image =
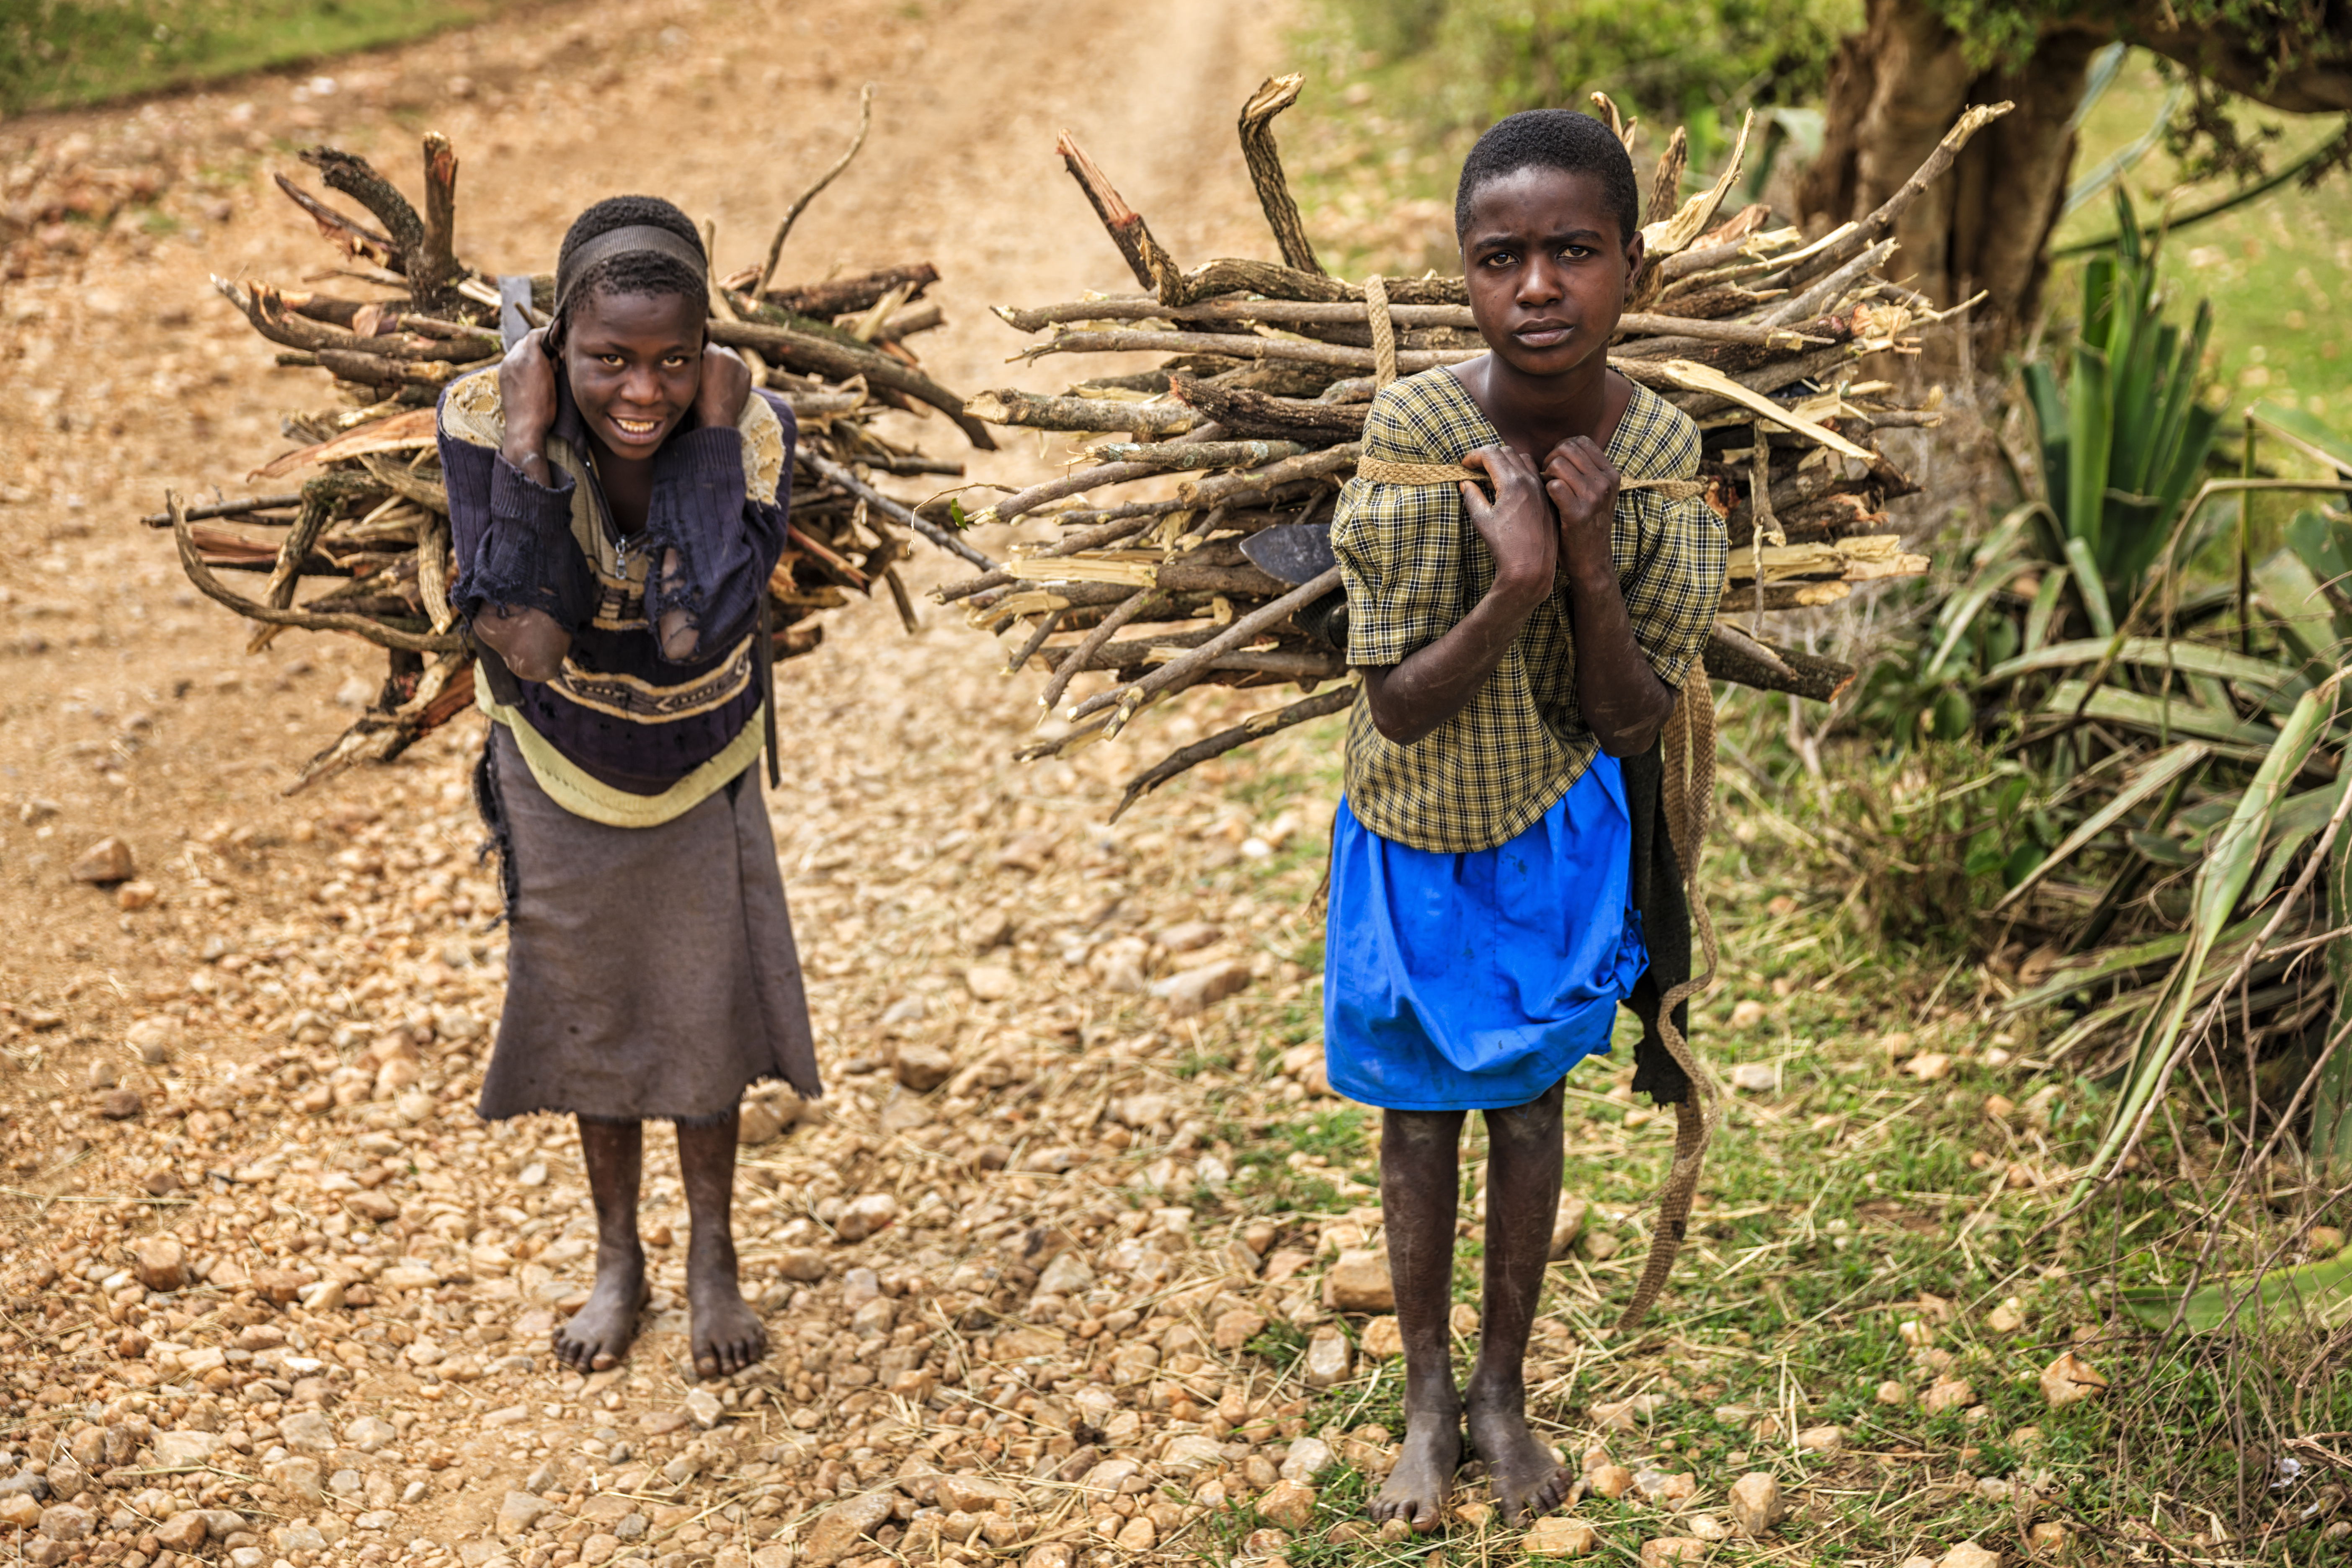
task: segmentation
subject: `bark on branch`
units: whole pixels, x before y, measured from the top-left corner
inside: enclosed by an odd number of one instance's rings
[[[1299,210],[1289,190],[1272,129],[1274,117],[1297,101],[1304,81],[1304,76],[1295,73],[1268,79],[1244,105],[1239,117],[1239,134],[1244,159],[1263,209],[1286,265],[1303,272],[1321,274],[1323,270],[1307,237]]]

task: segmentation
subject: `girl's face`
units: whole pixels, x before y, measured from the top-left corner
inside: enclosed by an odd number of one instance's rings
[[[1486,182],[1474,194],[1470,219],[1460,238],[1473,319],[1494,353],[1523,374],[1559,375],[1602,353],[1623,310],[1627,286],[1642,262],[1642,236],[1622,237],[1600,179],[1592,174],[1529,166]]]
[[[681,294],[595,293],[574,307],[565,335],[563,360],[573,398],[593,436],[616,457],[647,458],[683,421],[695,405],[700,376],[706,316],[701,302]]]

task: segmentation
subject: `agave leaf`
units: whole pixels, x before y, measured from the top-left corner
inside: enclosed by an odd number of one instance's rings
[[[2209,645],[2152,637],[2126,637],[2114,653],[2115,663],[2138,665],[2232,681],[2263,693],[2284,710],[2309,685],[2294,668]],[[2021,654],[1994,667],[1979,683],[1987,687],[2001,684],[2026,674],[2096,662],[2116,647],[2112,639],[2079,639]]]
[[[2177,957],[2188,945],[2189,932],[2175,931],[2128,945],[2083,954],[2048,974],[2040,984],[2004,1001],[1998,1011],[2006,1014],[2053,1002],[2090,987],[2104,979]],[[2251,917],[2224,931],[2216,945],[2216,952],[2227,952],[2257,930],[2262,917]]]
[[[2317,1327],[2335,1328],[2352,1317],[2352,1247],[2332,1258],[2263,1273],[2226,1276],[2209,1282],[2184,1298],[2176,1287],[2136,1287],[2118,1292],[2124,1307],[2146,1324],[2159,1329],[2170,1326],[2177,1314],[2191,1332],[2210,1332],[2221,1328],[2254,1329],[2306,1321]]]
[[[2022,895],[2073,854],[2094,839],[2128,811],[2153,795],[2182,773],[2202,763],[2210,753],[2209,746],[2192,740],[2175,745],[2132,773],[2122,788],[2104,805],[2085,819],[1995,904],[1996,912]]]
[[[2161,1009],[2154,1011],[2136,1049],[2126,1089],[2089,1173],[2104,1172],[2137,1124],[2142,1111],[2169,1078],[2174,1052],[2207,959],[2253,874],[2259,851],[2293,781],[2326,731],[2341,671],[2299,700],[2227,823],[2210,843],[2192,883],[2188,945],[2168,979]]]
[[[1968,633],[1979,614],[2000,588],[2018,573],[2019,564],[2008,547],[2023,530],[2030,516],[2048,510],[2042,502],[2026,502],[2007,514],[1976,554],[1981,565],[1966,588],[1947,601],[1937,618],[1944,633],[1922,669],[1923,679],[1935,680]]]
[[[2028,399],[2034,415],[2042,454],[2045,495],[2053,507],[2063,504],[2068,493],[2069,453],[2066,401],[2051,363],[2038,360],[2024,366],[2022,376]],[[2052,559],[2057,559],[2064,533],[2063,522],[2056,525],[2056,539],[2049,542]]]
[[[2303,450],[2306,456],[2345,473],[2352,473],[2352,441],[2308,413],[2282,406],[2265,398],[2255,402],[2248,411],[2258,424]]]
[[[2027,614],[2022,642],[2023,648],[2030,653],[2040,648],[2048,634],[2059,601],[2071,579],[2071,572],[2063,566],[2053,566],[2046,573]]]
[[[2106,593],[2105,582],[2093,542],[2076,534],[2065,540],[2064,551],[2094,629],[2102,638],[2112,638],[2116,631],[2113,613]]]
[[[2179,735],[2236,745],[2266,748],[2273,744],[2278,732],[2262,720],[2240,720],[2231,712],[2216,712],[2189,701],[2171,701],[2111,686],[2099,687],[2084,705],[2084,683],[2076,679],[2057,683],[2043,705],[2042,712],[2073,713],[2080,704],[2085,717],[2117,724],[2155,736]]]
[[[2252,575],[2281,638],[2306,663],[2333,662],[2344,642],[2352,638],[2352,624],[2336,614],[2313,567],[2290,548],[2278,551],[2253,567]]]
[[[2081,575],[2098,576],[2096,570],[2085,574],[2070,545],[2079,540],[2088,546],[2088,560],[2100,565],[2104,542],[2102,527],[2114,436],[2114,392],[2109,358],[2086,342],[2076,346],[2067,395],[2070,468],[2063,516],[2069,559]],[[2097,627],[2103,635],[2113,635],[2112,617]],[[2094,624],[2100,622],[2099,611],[2094,610]],[[2082,584],[2088,600],[2090,584]]]

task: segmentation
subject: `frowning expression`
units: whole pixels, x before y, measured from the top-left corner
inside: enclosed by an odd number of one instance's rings
[[[574,401],[593,437],[614,455],[624,458],[646,458],[680,426],[694,406],[699,386],[706,312],[701,300],[682,294],[598,292],[572,306],[565,335],[563,361]]]
[[[1622,313],[1628,286],[1640,266],[1643,245],[1639,232],[1624,237],[1597,175],[1531,165],[1483,182],[1473,194],[1469,221],[1461,233],[1465,277],[1474,319],[1489,348],[1514,369],[1533,376],[1562,374],[1602,353]]]

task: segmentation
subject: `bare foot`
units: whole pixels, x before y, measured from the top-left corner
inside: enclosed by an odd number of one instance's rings
[[[690,1256],[688,1268],[691,1352],[697,1376],[706,1380],[730,1374],[761,1362],[767,1351],[767,1335],[758,1315],[743,1300],[738,1285],[732,1246],[699,1259]]]
[[[1522,1524],[1557,1507],[1567,1496],[1570,1481],[1567,1471],[1528,1429],[1518,1400],[1481,1401],[1474,1393],[1467,1421],[1471,1439],[1488,1469],[1491,1488],[1500,1519],[1507,1524]]]
[[[560,1362],[583,1374],[608,1370],[622,1359],[633,1341],[637,1315],[648,1299],[642,1251],[633,1249],[629,1255],[615,1257],[600,1256],[595,1283],[588,1302],[552,1335],[553,1352]]]
[[[1418,1534],[1436,1529],[1442,1518],[1443,1506],[1463,1451],[1458,1411],[1432,1412],[1425,1414],[1410,1414],[1399,1460],[1370,1508],[1370,1516],[1376,1524],[1402,1519]]]

